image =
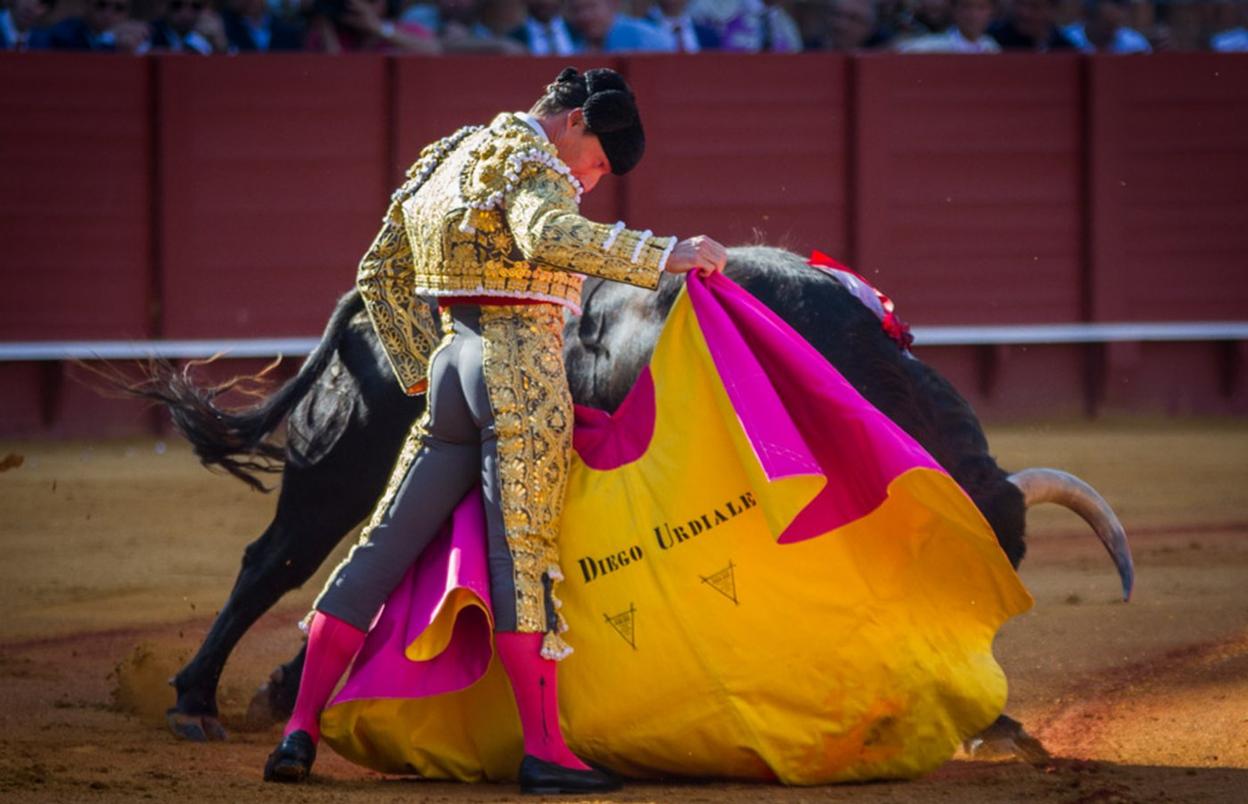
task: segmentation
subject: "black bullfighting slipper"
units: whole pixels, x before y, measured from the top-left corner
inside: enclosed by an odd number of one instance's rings
[[[618,780],[601,771],[573,769],[539,759],[531,755],[525,755],[520,766],[519,777],[521,792],[525,794],[550,795],[607,792],[619,789],[621,785]]]
[[[308,776],[316,755],[316,745],[306,731],[298,730],[285,737],[269,756],[265,764],[263,777],[266,782],[297,783],[304,781]]]

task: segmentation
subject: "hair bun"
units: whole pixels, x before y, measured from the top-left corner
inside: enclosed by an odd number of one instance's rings
[[[602,91],[592,91],[582,108],[588,129],[599,135],[623,130],[635,126],[639,117],[632,94],[618,89],[610,89]]]
[[[582,74],[572,67],[565,67],[546,89],[546,97],[555,101],[555,110],[582,109],[586,130],[597,136],[615,174],[621,175],[633,169],[644,154],[645,136],[633,93],[624,78],[618,73],[608,68],[591,69]]]
[[[620,74],[613,70],[605,68],[595,68],[585,72],[584,79],[587,89],[591,96],[597,93],[607,91],[618,91],[626,93],[631,97],[632,93],[626,82]]]

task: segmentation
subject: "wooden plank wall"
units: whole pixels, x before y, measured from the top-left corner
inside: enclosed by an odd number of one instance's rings
[[[628,76],[642,103],[648,137],[647,158],[633,175],[608,179],[585,199],[588,216],[684,235],[705,233],[733,243],[757,241],[838,255],[879,284],[914,325],[1245,319],[1248,307],[1248,59],[1229,55],[928,57],[810,54],[793,57],[706,55],[579,60],[575,66],[611,65]],[[0,340],[314,335],[353,277],[356,263],[376,230],[390,191],[426,142],[502,110],[525,109],[565,63],[558,59],[241,56],[227,59],[123,58],[57,54],[0,54]],[[932,348],[919,353],[947,374],[987,419],[1125,411],[1177,414],[1248,413],[1248,351],[1242,343]],[[154,418],[67,381],[63,365],[0,363],[0,435],[101,435],[149,430]]]

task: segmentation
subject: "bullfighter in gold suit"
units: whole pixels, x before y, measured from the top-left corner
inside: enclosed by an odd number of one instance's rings
[[[579,201],[608,170],[621,175],[636,166],[644,150],[644,135],[632,92],[617,73],[603,69],[580,74],[569,67],[550,85],[529,113],[502,113],[487,126],[465,128],[425,148],[391,201],[382,228],[361,263],[357,283],[398,381],[407,394],[427,393],[427,410],[407,439],[388,486],[359,542],[331,577],[313,608],[305,666],[294,714],[265,768],[266,781],[302,781],[314,761],[320,713],[382,604],[470,486],[483,485],[497,650],[515,692],[525,739],[520,781],[525,792],[587,792],[611,789],[616,783],[572,755],[559,732],[554,663],[570,653],[553,588],[561,579],[556,542],[570,459],[573,413],[562,357],[563,310],[578,311],[583,274],[655,289],[662,272],[721,271],[727,255],[722,246],[705,236],[684,240],[587,220],[578,213]],[[440,329],[427,299],[440,305]]]

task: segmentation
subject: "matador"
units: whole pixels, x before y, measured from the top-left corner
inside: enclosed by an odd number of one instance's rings
[[[684,240],[588,220],[579,214],[579,201],[608,172],[626,174],[641,160],[646,140],[633,93],[619,74],[605,68],[579,73],[567,67],[527,113],[501,113],[487,126],[466,127],[425,148],[392,198],[380,231],[360,263],[357,284],[399,384],[407,394],[426,394],[427,410],[409,433],[386,490],[358,542],[330,578],[315,604],[308,630],[307,654],[294,713],[265,767],[266,781],[301,781],[309,775],[319,737],[319,716],[385,600],[471,487],[480,483],[485,501],[488,558],[497,652],[513,688],[525,739],[519,781],[524,792],[577,793],[614,789],[617,780],[584,764],[567,747],[559,728],[556,663],[571,652],[556,595],[560,573],[557,540],[571,452],[573,413],[562,356],[564,310],[578,311],[584,274],[655,289],[662,272],[721,271],[727,256],[723,246],[704,235]]]

